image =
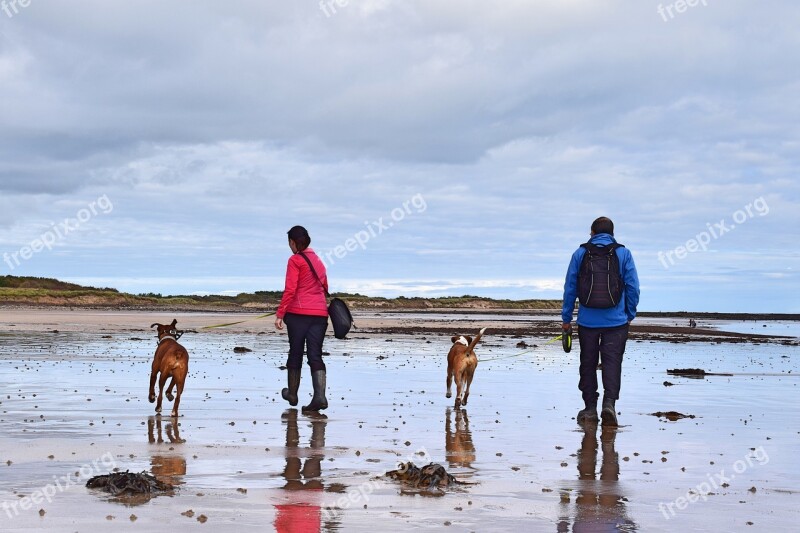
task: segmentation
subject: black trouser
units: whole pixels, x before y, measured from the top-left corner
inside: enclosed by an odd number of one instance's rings
[[[287,326],[290,348],[286,366],[290,369],[302,369],[303,355],[307,349],[308,363],[312,372],[326,369],[322,356],[322,347],[328,323],[327,317],[304,315],[288,313],[284,316],[284,322]]]
[[[591,328],[579,325],[580,359],[580,376],[579,387],[585,402],[596,402],[598,398],[597,366],[602,353],[602,377],[605,397],[615,400],[619,398],[621,383],[621,369],[624,351],[628,335],[628,325],[609,328]]]

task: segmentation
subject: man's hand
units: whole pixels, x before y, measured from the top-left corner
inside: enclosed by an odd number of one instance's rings
[[[282,318],[276,318],[275,322],[274,323],[275,327],[279,330],[283,330],[283,322]]]
[[[563,323],[562,326],[562,330],[564,331],[568,331],[571,327],[571,323]]]

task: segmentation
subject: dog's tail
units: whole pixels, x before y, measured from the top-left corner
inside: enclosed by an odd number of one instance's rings
[[[478,334],[472,341],[468,346],[466,352],[467,354],[471,353],[481,338],[486,329],[485,327],[480,330]]]

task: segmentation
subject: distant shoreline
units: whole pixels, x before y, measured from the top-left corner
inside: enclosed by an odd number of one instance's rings
[[[175,312],[226,313],[262,313],[274,311],[280,303],[283,291],[258,291],[254,293],[242,293],[235,296],[211,295],[202,296],[190,295],[164,296],[160,294],[148,293],[135,295],[108,288],[87,287],[51,278],[8,276],[0,276],[0,309],[66,310],[130,311],[164,313]],[[559,316],[562,305],[561,299],[529,299],[521,300],[495,299],[472,295],[433,297],[407,297],[385,298],[346,293],[332,294],[346,301],[353,311],[390,312],[394,313],[483,314],[507,315],[542,314]],[[746,313],[675,311],[639,312],[645,318],[740,320],[800,320],[800,313]]]
[[[275,305],[224,306],[212,305],[149,305],[137,306],[93,305],[20,303],[0,302],[0,310],[53,311],[59,310],[76,311],[168,313],[206,313],[239,315],[273,312],[277,309]],[[476,315],[516,316],[539,315],[551,315],[556,318],[560,317],[560,301],[558,307],[543,308],[463,307],[422,307],[418,308],[388,305],[374,306],[345,298],[354,313],[361,312],[403,314]],[[800,314],[786,313],[745,313],[670,311],[646,311],[637,313],[637,318],[690,319],[752,321],[800,321]]]
[[[179,313],[194,313],[245,314],[263,313],[275,311],[276,305],[259,305],[237,306],[231,304],[223,305],[207,305],[202,304],[192,305],[139,305],[87,304],[66,303],[62,304],[42,303],[12,303],[0,301],[0,310],[43,310],[112,311],[126,312]],[[560,300],[557,307],[541,308],[468,307],[409,307],[390,303],[381,305],[371,305],[344,297],[353,312],[366,311],[378,313],[384,312],[398,314],[414,314],[509,315],[521,315],[539,314],[560,316]],[[636,315],[641,318],[687,319],[766,321],[800,321],[800,314],[788,313],[749,313],[670,311],[643,311]]]

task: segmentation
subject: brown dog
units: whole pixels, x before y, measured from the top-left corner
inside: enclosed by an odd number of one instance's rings
[[[152,324],[150,328],[157,327],[158,344],[152,365],[148,398],[150,403],[156,402],[155,389],[156,378],[160,371],[159,384],[159,392],[155,412],[161,413],[164,388],[167,378],[172,378],[166,393],[167,399],[173,401],[172,389],[177,386],[177,393],[175,397],[171,416],[177,417],[180,400],[184,387],[185,380],[188,372],[188,351],[176,341],[182,334],[176,330],[177,319],[168,325],[164,325],[156,323]]]
[[[458,409],[463,405],[467,405],[470,385],[473,379],[478,362],[474,349],[486,329],[484,327],[473,340],[470,336],[455,336],[451,338],[453,344],[448,354],[447,385],[447,390],[446,397],[451,398],[451,384],[453,379],[455,379],[457,390],[455,402],[455,408]]]

